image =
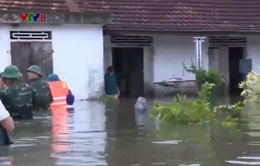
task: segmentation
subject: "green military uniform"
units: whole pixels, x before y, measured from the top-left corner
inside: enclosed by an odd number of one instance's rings
[[[35,92],[35,97],[34,110],[37,110],[42,109],[46,110],[51,106],[49,105],[53,102],[53,98],[49,84],[44,80],[41,79],[42,75],[40,66],[34,65],[30,67],[25,71],[30,72],[32,72],[37,74],[41,77],[36,79],[30,80],[29,80],[28,84],[32,86],[34,88]]]
[[[3,88],[0,93],[0,98],[5,107],[9,112],[13,119],[32,119],[33,117],[32,111],[34,99],[34,94],[35,92],[31,86],[27,84],[18,81],[17,78],[19,78],[23,76],[20,72],[17,66],[12,65],[7,67],[6,67],[4,71],[1,76],[4,78],[14,79],[14,82],[11,83]]]

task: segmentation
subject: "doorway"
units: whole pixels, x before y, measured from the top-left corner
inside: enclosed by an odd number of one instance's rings
[[[52,53],[53,55],[52,43],[50,42],[11,42],[11,59],[12,65],[14,65],[18,67],[23,75],[21,79],[22,82],[27,82],[27,76],[26,69],[32,65],[37,65],[41,67],[42,69],[42,78],[45,79],[49,76],[48,75],[53,73],[53,62]]]
[[[113,48],[112,49],[112,64],[115,70],[116,76],[117,74],[117,79],[118,87],[120,91],[122,96],[127,97],[131,97],[129,98],[143,96],[144,94],[144,76],[143,71],[144,67],[143,62],[143,48],[125,47],[115,47]]]
[[[241,91],[242,92],[238,85],[242,80],[243,82],[244,75],[240,73],[239,68],[240,60],[243,59],[243,55],[244,49],[243,47],[229,47],[229,84],[229,89],[230,95],[240,95]]]

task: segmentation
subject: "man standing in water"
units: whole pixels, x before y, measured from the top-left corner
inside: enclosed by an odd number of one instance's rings
[[[28,80],[29,80],[28,84],[32,86],[34,88],[35,92],[35,101],[33,110],[41,110],[39,109],[47,110],[51,106],[49,105],[53,102],[53,98],[49,84],[46,81],[42,80],[42,75],[40,66],[34,65],[32,66],[31,66],[26,70],[28,75]]]
[[[34,100],[34,96],[35,92],[33,88],[27,84],[18,81],[18,77],[19,78],[23,76],[20,72],[19,68],[13,65],[6,67],[3,73],[2,74],[2,80],[4,85],[5,85],[1,90],[0,94],[0,98],[3,104],[10,114],[13,119],[19,119],[17,120],[26,119],[32,119],[33,117],[32,111]]]
[[[116,99],[120,96],[120,92],[118,87],[117,85],[117,81],[116,76],[114,72],[114,70],[112,66],[109,66],[107,69],[107,73],[106,73],[104,78],[105,88],[105,95],[114,96],[115,100]]]

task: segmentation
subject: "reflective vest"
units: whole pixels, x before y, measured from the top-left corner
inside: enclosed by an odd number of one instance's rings
[[[51,81],[53,82],[48,82],[49,86],[50,84],[51,91],[53,98],[54,101],[52,103],[50,107],[52,108],[63,107],[67,106],[67,96],[69,93],[69,89],[66,82],[62,81]]]

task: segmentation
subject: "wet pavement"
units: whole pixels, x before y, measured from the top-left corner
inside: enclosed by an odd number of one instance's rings
[[[16,129],[14,133],[11,137],[15,144],[10,147],[0,147],[0,166],[56,166],[133,166],[223,166],[260,165],[260,106],[253,106],[246,108],[243,113],[243,119],[250,123],[245,123],[236,129],[229,129],[222,126],[208,126],[200,125],[176,126],[175,127],[159,125],[159,122],[154,118],[149,117],[149,112],[134,112],[134,101],[128,100],[122,100],[119,102],[109,102],[105,103],[97,102],[79,102],[75,104],[75,109],[61,110],[54,110],[51,117],[51,113],[37,112],[33,121],[24,121],[16,123]],[[149,101],[150,109],[153,101]]]

